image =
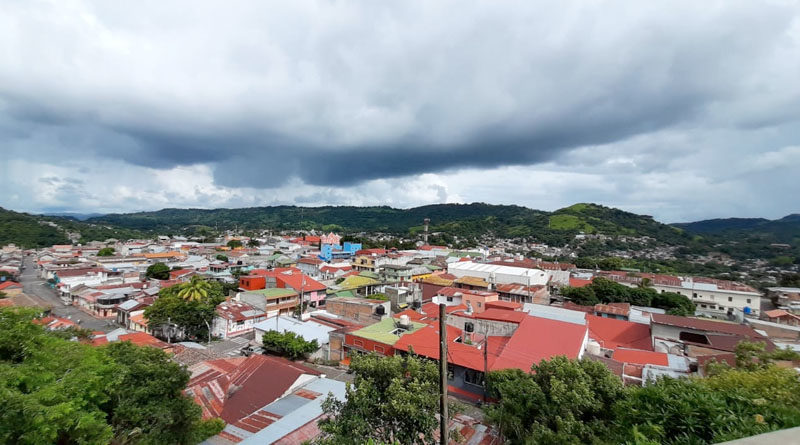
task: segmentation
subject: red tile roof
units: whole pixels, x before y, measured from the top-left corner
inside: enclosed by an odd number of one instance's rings
[[[251,432],[259,431],[282,416],[266,412],[261,409],[279,398],[288,391],[295,382],[304,374],[317,376],[321,373],[307,367],[281,358],[259,354],[248,357],[212,360],[196,364],[189,368],[193,375],[185,391],[201,406],[204,418],[220,417],[228,423]]]
[[[589,314],[585,317],[588,325],[590,337],[600,343],[601,347],[608,349],[615,349],[621,347],[646,350],[652,350],[652,344],[649,325],[621,320],[596,316]]]
[[[524,312],[510,310],[506,309],[490,308],[480,313],[476,313],[473,318],[506,322],[510,322],[519,324],[529,315]]]
[[[118,337],[119,341],[129,341],[134,344],[140,346],[149,346],[156,347],[162,349],[167,349],[174,346],[162,341],[151,335],[143,332],[134,332],[136,333],[123,334]]]
[[[511,310],[517,310],[522,308],[524,306],[520,303],[507,301],[498,300],[500,301],[490,301],[485,303],[486,309],[493,308]]]
[[[652,314],[652,323],[692,329],[703,331],[729,334],[757,338],[764,338],[749,326],[719,321],[714,321],[702,319],[685,317],[663,314]]]
[[[304,274],[293,272],[282,272],[275,276],[277,282],[289,287],[298,292],[305,292],[324,291],[328,288],[323,284]]]
[[[523,320],[491,367],[492,370],[511,368],[517,368],[528,372],[532,365],[546,359],[561,355],[574,359],[582,352],[587,331],[587,327],[582,325],[537,317],[529,316]]]
[[[591,279],[581,279],[570,277],[569,280],[569,286],[572,287],[584,287],[589,285],[593,282],[592,281]]]
[[[642,364],[640,365],[650,364],[664,366],[668,366],[669,364],[667,353],[630,349],[616,349],[612,355],[612,359],[624,363]]]
[[[20,290],[23,286],[19,283],[12,281],[3,281],[5,282],[0,282],[0,290],[10,289],[14,288],[15,289],[20,288]]]
[[[593,307],[595,312],[616,315],[628,316],[630,313],[630,303],[609,303],[607,304],[597,304]]]

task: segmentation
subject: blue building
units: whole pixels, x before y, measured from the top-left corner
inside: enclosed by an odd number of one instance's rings
[[[319,256],[322,259],[329,262],[335,259],[350,259],[354,257],[356,252],[362,249],[362,243],[357,243],[346,242],[342,245],[334,244],[321,244],[321,252]]]

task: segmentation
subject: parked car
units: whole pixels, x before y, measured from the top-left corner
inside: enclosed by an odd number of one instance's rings
[[[255,346],[250,345],[243,347],[240,352],[244,356],[248,357],[254,354],[263,354],[264,352],[263,348],[256,346]]]

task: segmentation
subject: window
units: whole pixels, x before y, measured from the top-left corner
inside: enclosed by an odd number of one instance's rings
[[[682,331],[679,335],[679,339],[682,341],[687,341],[691,342],[704,344],[708,344],[708,341],[705,335],[690,332]]]
[[[723,310],[724,310],[726,309],[722,306],[719,306],[718,309],[722,311]]]
[[[695,293],[697,292],[693,293],[693,298],[697,298],[697,293]]]
[[[707,308],[707,305],[705,304],[701,304],[702,309],[703,308]]]
[[[732,302],[732,297],[728,297],[728,301],[731,302]]]
[[[749,298],[745,301],[749,304],[751,303],[751,299]]]
[[[453,302],[453,297],[448,296],[447,298],[446,296],[446,301],[449,302]]]
[[[375,345],[373,349],[374,351],[379,353],[382,354],[385,352],[385,348],[382,346]]]
[[[447,367],[447,379],[449,380],[453,380],[454,378],[454,367],[452,364],[448,364]]]
[[[483,372],[477,371],[470,369],[465,369],[464,379],[465,383],[466,383],[478,386],[483,386]]]
[[[465,332],[474,332],[474,323],[472,322],[465,322],[464,329]]]
[[[354,345],[354,346],[358,347],[362,347],[362,349],[364,345],[362,340],[357,340],[357,339],[353,341]]]
[[[239,326],[243,325],[244,323],[244,321],[237,321],[236,325]]]
[[[477,302],[477,307],[481,308],[479,307],[481,307],[481,302]]]

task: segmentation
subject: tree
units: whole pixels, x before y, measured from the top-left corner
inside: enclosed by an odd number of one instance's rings
[[[4,292],[0,291],[0,299],[4,299],[7,298],[7,294]]]
[[[81,443],[156,444],[164,443],[189,444],[198,443],[221,430],[223,425],[218,421],[202,422],[200,410],[189,397],[182,394],[189,377],[188,372],[175,363],[161,350],[148,347],[138,347],[126,342],[97,347],[67,340],[32,323],[37,311],[9,308],[0,310],[0,407],[0,443],[30,444],[51,443],[66,444]]]
[[[232,249],[243,247],[243,243],[239,240],[231,240],[227,242],[227,246]]]
[[[166,264],[158,262],[147,268],[145,276],[149,279],[167,280],[169,277],[170,268]]]
[[[100,249],[96,255],[100,257],[105,256],[112,256],[116,253],[114,248],[110,247],[107,247]]]
[[[178,295],[189,282],[159,290],[159,298],[150,306],[145,309],[145,315],[148,320],[148,325],[153,328],[156,335],[162,338],[170,337],[164,328],[169,323],[176,325],[179,331],[175,338],[182,338],[186,337],[197,340],[206,340],[209,335],[208,328],[211,324],[215,315],[215,307],[224,300],[224,296],[221,284],[214,282],[209,282],[210,286],[207,296],[198,300],[186,300]]]
[[[353,382],[347,386],[345,400],[341,401],[329,396],[323,403],[323,411],[327,418],[318,423],[323,434],[320,442],[327,444],[359,444],[371,442],[412,444],[431,443],[434,431],[438,424],[436,414],[438,410],[438,373],[436,363],[412,355],[384,357],[371,354],[353,356],[350,367],[355,375]]]
[[[794,371],[773,366],[768,366],[754,370],[729,369],[705,379],[695,378],[662,378],[644,387],[631,387],[626,397],[619,400],[614,409],[615,419],[614,424],[616,442],[632,441],[634,431],[652,441],[665,444],[700,444],[717,443],[771,431],[800,425],[800,381]]]
[[[564,357],[555,357],[551,360],[544,360],[532,367],[532,373],[526,373],[518,369],[509,369],[490,373],[488,377],[488,387],[493,398],[499,399],[499,403],[486,409],[487,418],[497,425],[508,440],[513,443],[525,443],[529,441],[542,444],[578,444],[595,442],[607,435],[607,423],[612,420],[611,409],[616,400],[623,394],[623,388],[619,378],[612,374],[604,364],[589,360],[570,360]]]
[[[216,257],[216,259],[227,263],[229,260],[229,258],[225,255],[221,254],[217,254]]]
[[[255,248],[260,247],[261,245],[261,243],[256,239],[252,238],[247,242],[248,247]]]
[[[181,284],[181,288],[178,292],[178,296],[189,301],[198,301],[207,299],[212,288],[211,284],[197,275],[193,275],[188,283]]]
[[[271,330],[264,333],[262,337],[262,342],[265,349],[270,350],[287,357],[292,360],[296,360],[316,351],[319,347],[317,340],[306,341],[303,337],[293,332],[288,331],[283,333]]]
[[[580,287],[571,287],[565,286],[560,289],[560,293],[567,299],[576,304],[593,306],[600,302],[600,301],[595,294],[592,288],[588,286]]]

